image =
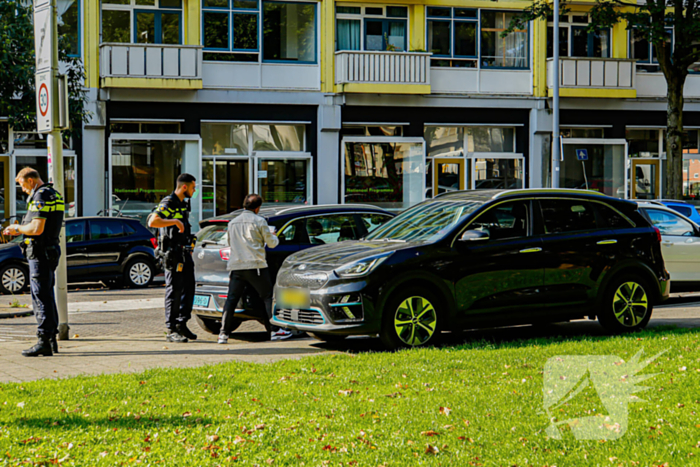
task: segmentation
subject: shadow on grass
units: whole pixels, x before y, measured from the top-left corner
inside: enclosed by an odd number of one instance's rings
[[[107,429],[139,429],[155,427],[189,428],[222,423],[224,420],[215,420],[209,417],[200,417],[194,412],[191,416],[185,417],[179,415],[146,417],[142,415],[140,419],[135,419],[133,415],[129,417],[120,417],[116,415],[112,417],[85,417],[78,415],[71,415],[49,418],[30,417],[26,418],[18,418],[4,423],[5,427],[9,425],[19,428],[25,428],[45,430],[86,429],[102,428]]]

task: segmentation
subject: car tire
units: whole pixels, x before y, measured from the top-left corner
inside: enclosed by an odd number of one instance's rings
[[[332,334],[326,333],[308,333],[311,337],[317,340],[330,343],[343,341],[347,336],[343,335]]]
[[[444,315],[441,311],[441,303],[437,296],[423,287],[410,287],[409,290],[396,293],[387,301],[382,318],[382,328],[380,334],[381,341],[390,350],[405,348],[422,347],[436,344],[439,340],[444,324]]]
[[[647,281],[635,274],[624,274],[613,279],[607,287],[604,293],[598,316],[599,323],[607,330],[614,333],[622,333],[633,332],[643,328],[647,325],[651,317],[653,309],[652,298],[650,294],[652,290]]]
[[[0,291],[4,294],[12,294],[23,293],[29,288],[30,282],[29,273],[26,266],[16,263],[12,263],[1,266],[0,269]]]
[[[145,258],[138,257],[129,261],[124,269],[124,283],[130,288],[145,288],[152,284],[155,274],[155,269],[152,262]]]

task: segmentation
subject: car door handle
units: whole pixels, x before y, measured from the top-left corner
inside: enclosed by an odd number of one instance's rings
[[[126,248],[130,245],[127,243],[122,243],[117,246],[120,248]]]
[[[598,245],[605,245],[616,244],[618,240],[614,239],[609,239],[607,240],[602,240],[597,242]]]
[[[665,241],[662,241],[662,244],[666,246],[673,246],[673,242],[667,240],[663,240]]]
[[[87,250],[87,248],[76,248],[75,251],[80,252],[86,252]]]
[[[519,253],[530,253],[541,252],[543,248],[539,247],[535,247],[537,248],[531,248],[520,250]]]

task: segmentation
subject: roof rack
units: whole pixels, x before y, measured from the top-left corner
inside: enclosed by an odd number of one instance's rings
[[[318,208],[339,207],[351,209],[356,207],[369,208],[379,210],[383,210],[383,208],[377,206],[364,204],[357,204],[352,203],[348,204],[327,204],[305,205],[292,206],[283,208],[276,213],[281,214],[287,212],[301,209]],[[269,207],[272,208],[272,206]]]
[[[609,198],[609,196],[603,193],[594,190],[576,189],[554,188],[532,188],[528,189],[523,189],[505,190],[498,193],[492,198],[496,199],[505,196],[516,194],[550,193],[555,194],[581,194],[597,196]]]

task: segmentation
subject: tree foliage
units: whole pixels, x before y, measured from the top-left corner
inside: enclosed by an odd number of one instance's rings
[[[615,0],[598,0],[590,6],[589,14],[590,18],[589,33],[601,28],[607,28],[624,21],[628,30],[634,30],[635,38],[646,40],[653,46],[658,63],[667,83],[667,121],[666,144],[668,161],[666,175],[666,196],[674,198],[682,198],[682,185],[683,89],[691,66],[700,60],[700,11],[697,0],[646,0],[640,3]],[[551,17],[553,13],[552,6],[545,0],[538,0],[511,21],[509,28],[504,34],[516,29],[533,20]],[[560,13],[564,14],[570,11],[570,2],[561,1]],[[671,38],[668,29],[673,30],[673,41]]]
[[[7,117],[10,126],[17,130],[31,130],[36,129],[35,60],[33,19],[32,7],[21,0],[0,0],[0,116]],[[81,58],[67,56],[70,46],[70,39],[62,36],[59,40],[59,58],[62,63],[61,69],[67,76],[69,92],[69,102],[71,129],[63,133],[68,138],[81,130],[82,124],[89,116],[85,109],[87,95],[84,86],[85,74]]]

